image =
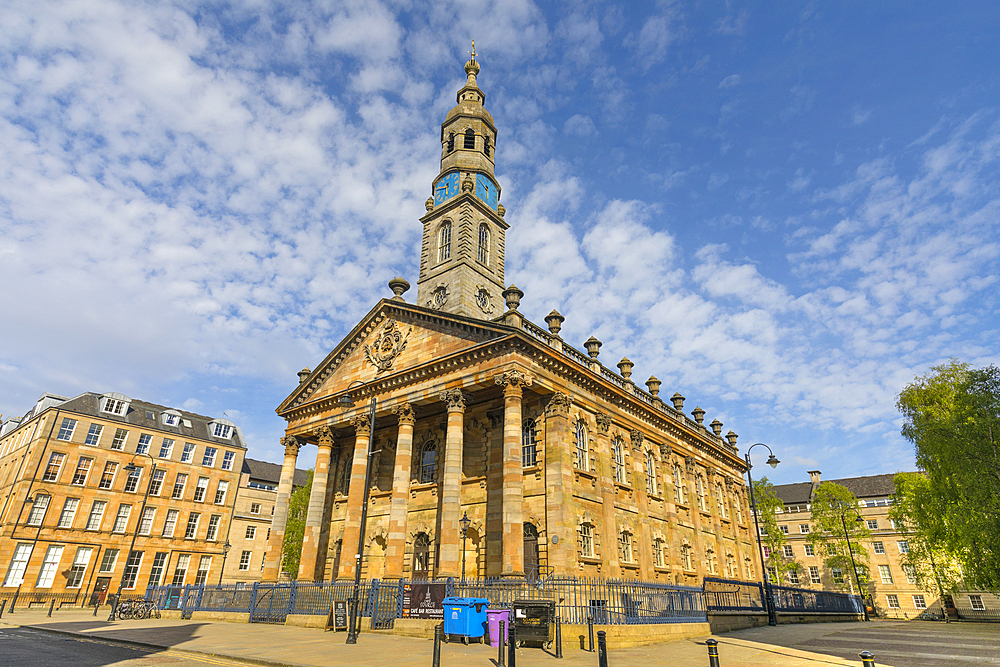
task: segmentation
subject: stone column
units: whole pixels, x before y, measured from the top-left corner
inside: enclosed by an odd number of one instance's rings
[[[322,520],[324,515],[330,471],[331,456],[334,442],[332,430],[325,426],[319,429],[318,438],[318,449],[307,513],[298,576],[299,581],[311,582],[317,579],[318,556],[320,552],[320,539],[322,531]],[[322,579],[322,567],[318,576]]]
[[[469,397],[460,389],[453,389],[440,393],[439,398],[447,404],[447,425],[442,473],[442,489],[439,505],[438,536],[438,561],[435,574],[440,577],[460,577],[460,531],[458,522],[461,517],[461,486],[464,434],[464,412]]]
[[[616,494],[614,485],[613,464],[609,430],[612,422],[610,415],[599,411],[596,416],[597,428],[596,436],[598,481],[602,498],[602,525],[601,546],[602,574],[606,577],[617,578],[621,576],[621,570],[618,549],[618,528],[615,509]]]
[[[635,553],[640,566],[640,579],[651,582],[654,565],[652,554],[652,536],[648,509],[649,505],[647,490],[646,452],[643,433],[634,429],[630,433],[630,443],[635,461],[633,466],[635,483],[635,491],[640,525],[639,535],[636,536],[638,543]]]
[[[522,417],[521,404],[523,387],[531,385],[531,378],[521,371],[511,370],[495,376],[495,383],[503,387],[504,402],[503,457],[503,481],[502,494],[503,502],[502,575],[524,575],[523,496],[523,482],[521,442],[522,432]]]
[[[288,503],[292,490],[294,475],[298,453],[303,443],[294,436],[286,436],[281,440],[285,453],[277,491],[277,497],[271,524],[271,531],[265,551],[265,567],[261,577],[262,581],[276,581],[281,573],[282,547],[284,534],[287,521]]]
[[[415,420],[414,410],[408,402],[393,409],[398,419],[397,445],[394,463],[393,482],[390,503],[390,511],[386,553],[385,579],[399,579],[403,577],[406,539],[409,485],[412,456],[413,433]]]
[[[487,472],[486,523],[485,546],[485,575],[491,577],[497,577],[502,574],[504,517],[503,512],[503,464],[504,458],[502,430],[505,411],[501,408],[488,411],[487,416],[490,423],[490,428],[488,441],[489,453]]]
[[[360,535],[360,526],[366,480],[367,463],[370,435],[370,415],[364,414],[351,419],[356,431],[356,436],[353,459],[350,474],[350,481],[344,527],[339,571],[336,576],[338,580],[353,580],[355,571],[359,540],[364,538]]]
[[[545,441],[544,459],[545,465],[547,562],[556,576],[570,576],[576,573],[576,527],[571,520],[569,509],[571,505],[573,484],[571,427],[569,421],[570,398],[566,393],[556,392],[551,397],[545,409]]]

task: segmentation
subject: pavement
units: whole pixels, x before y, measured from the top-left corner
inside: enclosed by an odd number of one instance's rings
[[[151,652],[169,651],[171,655],[214,659],[232,664],[302,667],[339,667],[352,664],[361,667],[428,667],[432,662],[432,640],[362,633],[356,645],[345,645],[345,634],[306,628],[198,620],[152,619],[109,622],[84,610],[59,610],[49,619],[43,609],[4,614],[0,627],[17,627],[125,644]],[[1000,626],[987,624],[949,624],[914,621],[876,621],[869,623],[823,623],[756,628],[717,635],[721,667],[791,667],[849,665],[860,667],[859,651],[869,650],[875,653],[877,664],[892,667],[934,667],[959,664],[1000,665]],[[608,665],[648,665],[652,667],[684,667],[708,664],[706,636],[644,647],[609,650]],[[528,648],[517,651],[517,667],[569,667],[598,665],[598,655],[567,646],[563,660],[557,660],[552,652]],[[486,645],[443,644],[440,667],[496,665],[497,650]]]

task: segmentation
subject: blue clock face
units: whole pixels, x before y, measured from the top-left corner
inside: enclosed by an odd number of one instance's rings
[[[459,188],[459,172],[452,172],[442,177],[437,183],[434,189],[434,200],[435,204],[440,204],[458,194]]]
[[[498,202],[499,188],[489,177],[478,173],[476,183],[476,195],[494,210],[497,210]]]

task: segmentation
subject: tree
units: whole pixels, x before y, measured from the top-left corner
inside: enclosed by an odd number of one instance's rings
[[[787,541],[784,533],[780,531],[777,521],[777,511],[783,508],[783,502],[776,494],[773,486],[766,476],[753,482],[754,488],[754,497],[758,514],[758,520],[761,532],[761,542],[765,551],[765,566],[776,574],[774,584],[786,581],[789,572],[797,572],[801,571],[801,565],[792,558],[784,556],[783,548]]]
[[[900,494],[897,511],[917,543],[928,544],[928,554],[941,552],[953,558],[962,569],[965,586],[1000,592],[1000,428],[1000,370],[995,365],[976,370],[966,363],[952,360],[948,363],[933,367],[928,375],[917,378],[902,390],[896,405],[905,418],[901,433],[915,445],[917,467],[926,473],[927,484],[905,481],[907,493]]]
[[[313,471],[309,471],[307,483],[294,491],[290,497],[285,531],[282,548],[282,571],[290,574],[293,578],[297,577],[300,563],[302,545],[304,538],[306,517],[313,478]]]
[[[844,574],[844,581],[835,585],[846,587],[854,593],[863,594],[869,580],[868,551],[863,545],[871,539],[871,533],[865,522],[859,520],[858,500],[848,488],[832,482],[824,482],[816,488],[811,503],[812,525],[807,541],[822,558],[827,569],[837,569]],[[860,581],[863,591],[855,591],[855,564],[857,568],[857,577]],[[850,539],[850,552],[847,546]]]

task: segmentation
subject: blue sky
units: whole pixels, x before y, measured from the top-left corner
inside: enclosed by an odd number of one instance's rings
[[[296,384],[295,371],[316,365],[402,274],[415,284],[421,216],[439,160],[438,127],[464,79],[462,67],[474,37],[482,67],[479,81],[498,126],[497,169],[508,219],[507,278],[525,291],[521,310],[538,323],[554,307],[567,316],[562,336],[579,347],[592,334],[604,342],[600,358],[609,366],[627,354],[640,381],[655,373],[666,397],[677,391],[740,434],[740,446],[767,441],[785,463],[769,476],[781,482],[801,481],[816,467],[828,478],[913,469],[912,449],[900,436],[894,397],[906,382],[952,356],[980,365],[997,362],[1000,184],[999,3],[988,2],[912,3],[558,2],[142,2],[8,0],[0,9],[0,275],[5,304],[0,324],[0,413],[21,414],[44,392],[113,391],[210,415],[226,414],[244,428],[254,457],[278,461],[282,422],[272,411]]]

